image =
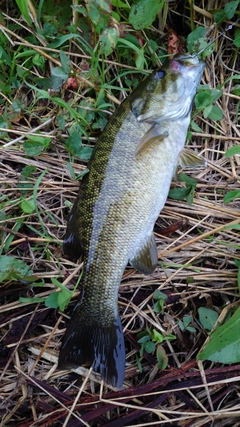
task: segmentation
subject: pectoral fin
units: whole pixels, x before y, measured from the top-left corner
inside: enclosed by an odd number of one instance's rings
[[[143,152],[144,151],[154,143],[163,141],[169,134],[167,130],[163,131],[163,129],[158,125],[154,125],[146,132],[142,138],[137,146],[136,151],[136,156]]]
[[[130,259],[130,264],[140,272],[140,273],[148,275],[152,273],[155,269],[158,261],[158,256],[157,249],[155,241],[154,234],[152,233],[149,239],[142,249],[140,251],[136,257],[131,260]]]
[[[184,148],[181,152],[179,158],[178,164],[182,167],[195,167],[206,166],[206,160],[198,155],[193,151],[187,148]]]

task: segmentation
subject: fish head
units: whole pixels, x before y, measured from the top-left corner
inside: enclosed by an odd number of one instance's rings
[[[166,120],[175,120],[186,117],[191,111],[193,101],[197,88],[200,83],[205,64],[195,56],[189,55],[179,55],[168,61],[161,68],[156,70],[142,82],[139,86],[131,95],[130,99],[132,111],[139,122],[156,123],[160,123]]]

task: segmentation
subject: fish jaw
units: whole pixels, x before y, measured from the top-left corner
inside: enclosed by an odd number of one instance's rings
[[[196,57],[192,57],[188,55],[175,56],[172,60],[166,62],[162,68],[155,71],[144,80],[141,93],[137,88],[130,96],[133,113],[139,122],[146,122],[155,124],[168,120],[177,120],[185,117],[190,114],[194,97],[196,93],[197,88],[200,83],[205,64]]]

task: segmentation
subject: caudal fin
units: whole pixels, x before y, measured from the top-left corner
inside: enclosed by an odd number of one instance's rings
[[[86,318],[79,319],[78,310],[75,310],[72,318],[65,334],[60,352],[58,366],[60,369],[75,368],[87,363],[93,366],[93,369],[101,374],[103,380],[107,383],[118,388],[122,385],[125,375],[125,352],[124,339],[122,330],[121,321],[119,316],[106,326],[95,320],[91,321]]]

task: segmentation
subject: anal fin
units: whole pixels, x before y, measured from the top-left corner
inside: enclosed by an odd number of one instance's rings
[[[135,268],[141,273],[147,275],[151,274],[155,269],[157,265],[158,259],[158,255],[154,234],[152,233],[149,239],[144,246],[140,251],[134,258],[130,260],[130,264]]]

